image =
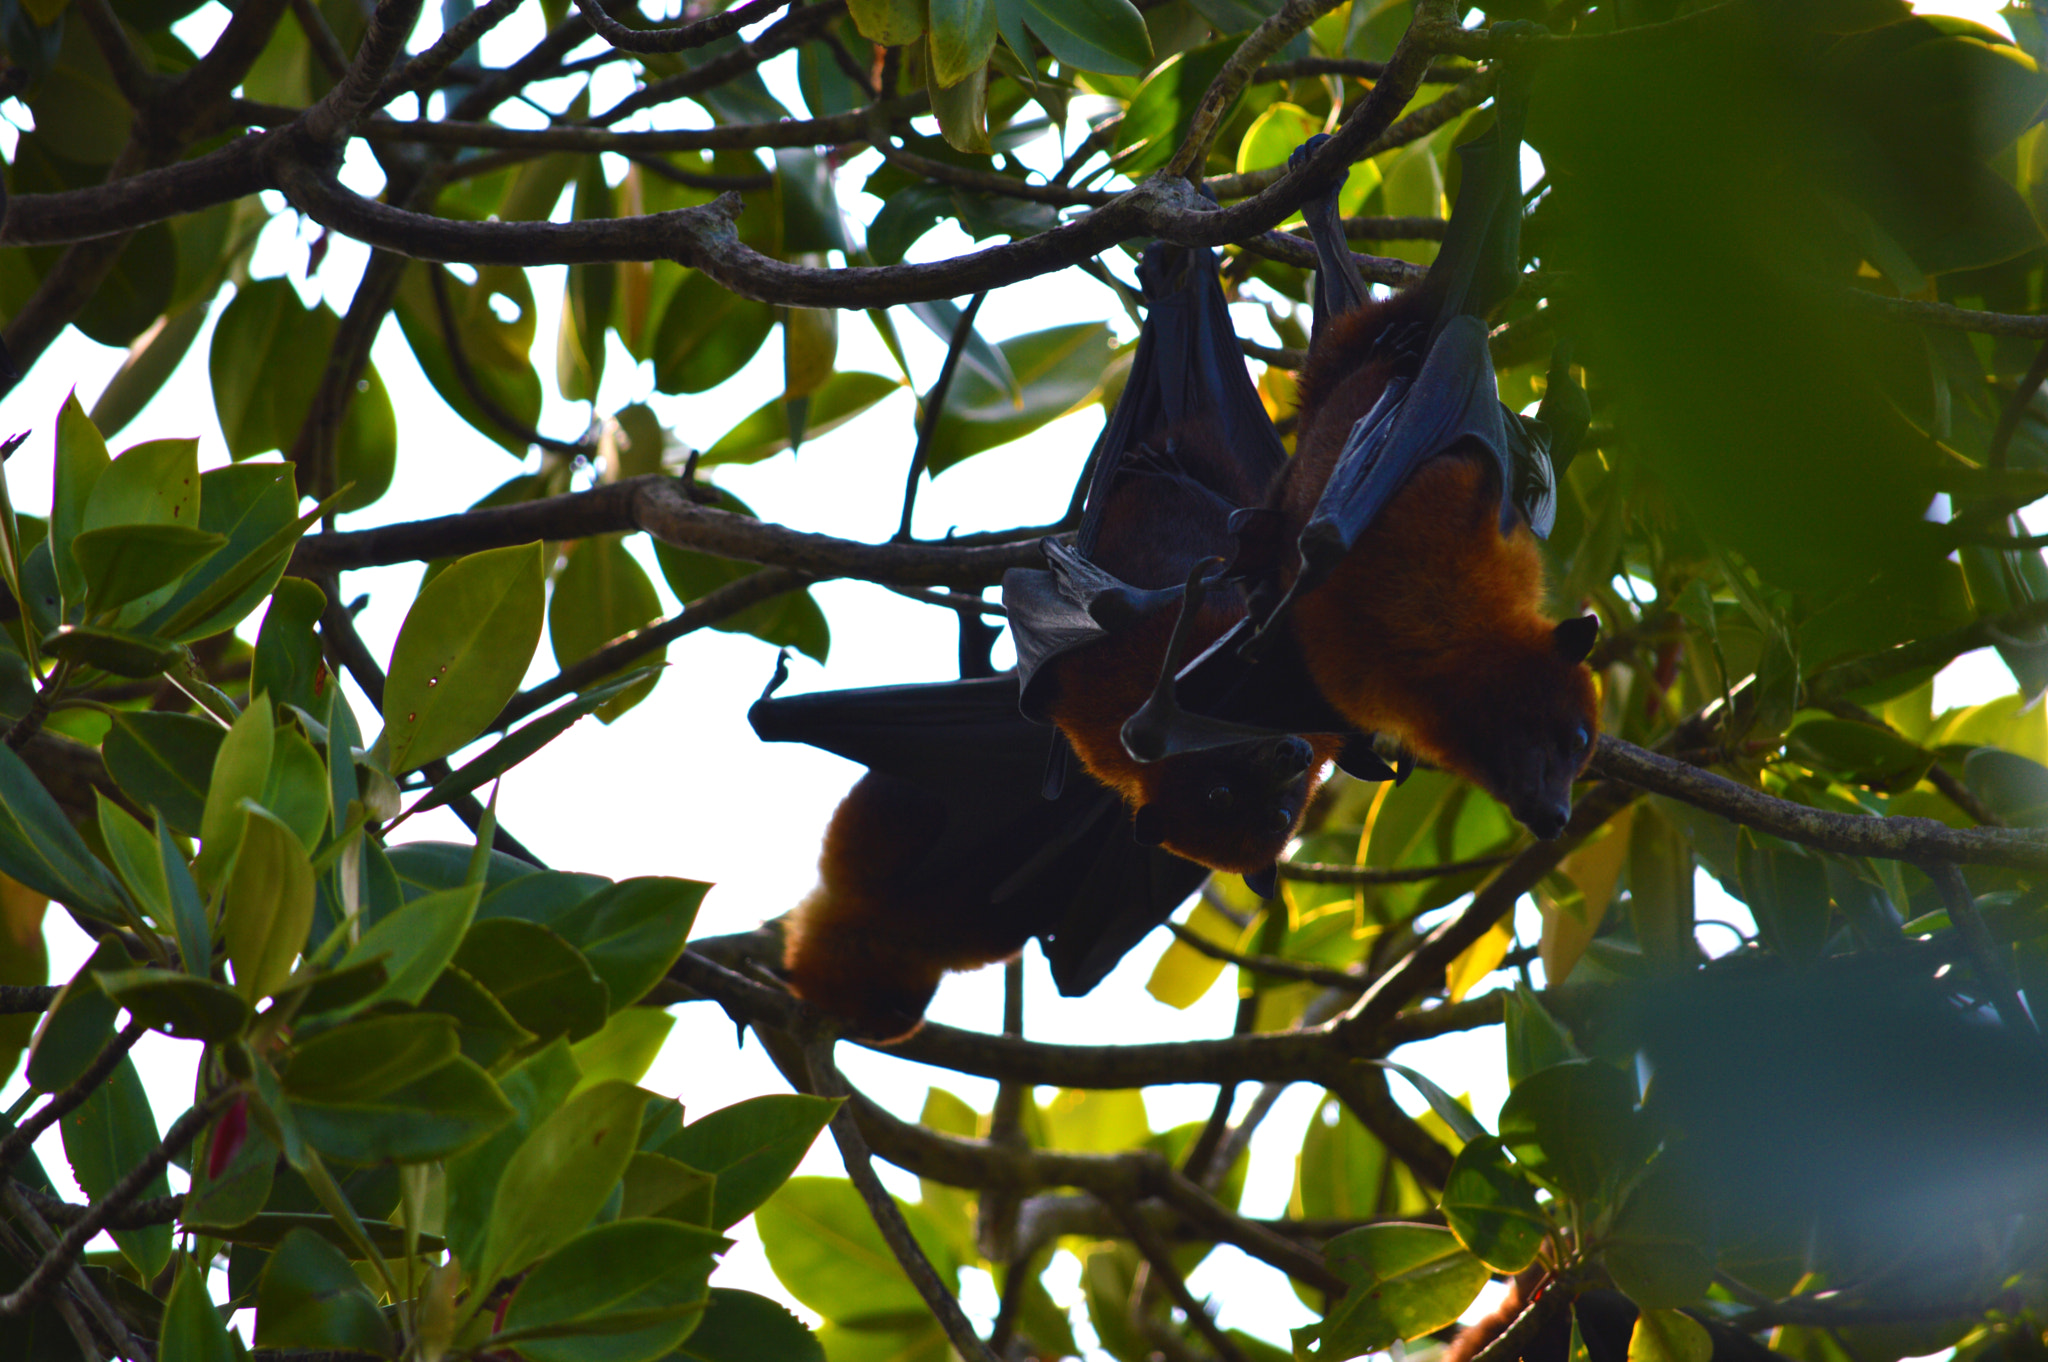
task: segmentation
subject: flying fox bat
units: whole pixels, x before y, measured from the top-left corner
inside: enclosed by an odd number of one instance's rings
[[[1122,739],[1126,722],[1147,702],[1168,659],[1210,644],[1246,617],[1238,591],[1209,591],[1209,575],[1232,550],[1231,516],[1258,503],[1288,460],[1246,371],[1211,252],[1160,243],[1147,249],[1138,274],[1149,308],[1127,384],[1096,446],[1082,523],[1072,545],[1044,541],[1049,568],[1007,572],[1003,589],[1019,657],[1024,713],[1056,725],[1089,774],[1124,797],[1140,839],[1214,868],[1242,873],[1258,892],[1271,895],[1275,861],[1295,831],[1325,763],[1344,749],[1349,725],[1305,687],[1296,698],[1306,721],[1282,734],[1219,726],[1210,743],[1155,759],[1134,755]]]
[[[1557,837],[1569,817],[1571,785],[1589,759],[1598,724],[1596,687],[1584,662],[1598,633],[1594,616],[1554,622],[1542,613],[1543,565],[1536,541],[1555,519],[1550,430],[1507,410],[1498,399],[1483,315],[1514,287],[1519,234],[1518,153],[1527,93],[1522,80],[1503,75],[1489,132],[1460,149],[1465,172],[1444,244],[1423,282],[1385,301],[1373,302],[1344,241],[1333,184],[1304,211],[1319,257],[1315,328],[1301,383],[1296,455],[1276,477],[1262,505],[1232,518],[1238,553],[1230,571],[1248,598],[1250,616],[1189,663],[1177,653],[1153,694],[1124,728],[1125,746],[1142,759],[1173,760],[1258,728],[1292,731],[1333,708],[1351,729],[1388,736],[1411,754],[1476,781],[1540,837]],[[1552,397],[1576,392],[1560,365],[1553,369]],[[1304,711],[1298,702],[1304,676],[1323,703]]]
[[[1121,799],[1090,778],[1070,780],[1057,799],[1044,799],[1040,786],[1054,734],[1020,715],[1017,677],[1011,673],[984,678],[761,699],[748,716],[762,740],[806,742],[869,767],[836,811],[826,832],[818,887],[785,921],[785,976],[799,996],[847,1020],[853,1033],[870,1040],[896,1040],[915,1031],[942,975],[1011,957],[1033,936],[1041,937],[1057,985],[1068,997],[1088,992],[1143,937],[1201,885],[1205,868],[1135,841]]]

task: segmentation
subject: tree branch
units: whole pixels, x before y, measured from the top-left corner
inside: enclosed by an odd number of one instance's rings
[[[789,6],[791,0],[754,0],[703,19],[674,26],[642,29],[631,28],[613,19],[593,0],[574,0],[578,10],[599,36],[616,49],[636,53],[673,53],[702,46],[768,17]]]

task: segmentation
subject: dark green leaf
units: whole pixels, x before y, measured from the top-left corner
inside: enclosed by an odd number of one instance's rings
[[[655,1151],[718,1177],[712,1227],[722,1229],[734,1224],[762,1204],[787,1180],[839,1105],[834,1101],[792,1093],[752,1098],[714,1112],[684,1128]]]
[[[1325,1257],[1332,1270],[1355,1287],[1322,1323],[1319,1356],[1345,1358],[1386,1348],[1398,1340],[1413,1339],[1446,1326],[1458,1318],[1490,1278],[1487,1266],[1462,1247],[1449,1230],[1427,1225],[1371,1225],[1342,1234],[1325,1245]]]
[[[1530,1265],[1542,1245],[1547,1224],[1538,1209],[1535,1189],[1507,1158],[1500,1142],[1487,1135],[1468,1142],[1455,1159],[1443,1192],[1442,1205],[1448,1225],[1461,1243],[1487,1266],[1499,1272],[1514,1275]]]
[[[439,1068],[459,1052],[454,1018],[430,1013],[412,1013],[357,1021],[318,1034],[297,1046],[282,1075],[284,1090],[293,1101],[343,1102],[379,1096]]]
[[[500,1090],[515,1111],[512,1120],[476,1147],[448,1161],[446,1169],[447,1206],[444,1224],[446,1237],[457,1257],[465,1263],[480,1262],[504,1167],[532,1131],[562,1106],[580,1079],[567,1042],[557,1041],[525,1059],[501,1078]]]
[[[124,1056],[106,1081],[60,1123],[66,1155],[81,1188],[93,1199],[101,1198],[156,1149],[161,1137],[142,1082],[130,1058]],[[125,1256],[145,1281],[152,1279],[169,1262],[173,1236],[169,1224],[111,1231]],[[169,1195],[168,1181],[160,1172],[141,1189],[140,1198]]]
[[[628,1219],[588,1229],[557,1249],[525,1278],[505,1315],[499,1336],[535,1362],[641,1362],[669,1353],[690,1333],[708,1302],[708,1276],[715,1262],[712,1255],[730,1242],[712,1232],[665,1220]],[[636,1329],[619,1327],[636,1316],[649,1321]]]
[[[637,1001],[667,973],[679,955],[709,884],[664,877],[638,877],[605,887],[549,925],[582,953],[590,968],[609,990],[610,1007],[616,1011]]]
[[[89,959],[59,993],[36,1035],[26,1075],[32,1091],[49,1092],[65,1087],[81,1076],[111,1037],[119,1006],[108,998],[97,979],[99,972],[124,970],[131,962],[114,938],[103,939]]]
[[[1501,1141],[1524,1169],[1582,1202],[1592,1200],[1629,1171],[1636,1155],[1633,1081],[1612,1066],[1592,1061],[1574,1061],[1550,1067],[1524,1078],[1503,1105],[1499,1120]]]
[[[693,269],[670,297],[654,341],[655,381],[658,391],[674,394],[703,392],[724,382],[738,372],[764,344],[774,324],[774,308],[764,303],[740,297]]]
[[[388,981],[365,1001],[418,1003],[454,956],[475,914],[480,887],[467,886],[425,895],[384,916],[367,929],[343,959],[343,968],[382,958]]]
[[[825,1362],[825,1354],[815,1335],[779,1303],[751,1292],[727,1288],[711,1288],[707,1311],[680,1351],[681,1362]]]
[[[1080,70],[1127,76],[1140,76],[1152,65],[1153,49],[1142,15],[1125,0],[1005,0],[1021,4],[1026,25],[1062,63]]]
[[[155,811],[171,827],[192,836],[200,832],[207,789],[224,731],[217,723],[187,715],[141,711],[117,711],[102,752],[113,780],[139,805]]]
[[[187,1257],[181,1257],[176,1277],[165,1305],[158,1342],[158,1362],[241,1362],[242,1351],[209,1298],[206,1272]]]
[[[544,1040],[565,1035],[573,1041],[601,1030],[608,1012],[606,986],[579,951],[557,934],[537,924],[507,917],[474,922],[453,960],[501,1002],[522,1027]]]
[[[341,1251],[313,1232],[299,1228],[286,1235],[265,1266],[259,1287],[255,1338],[258,1346],[362,1350],[382,1355],[392,1350],[395,1339],[378,1306]]]
[[[1098,322],[1050,328],[998,343],[1023,392],[1022,404],[974,370],[959,371],[936,429],[928,467],[933,476],[970,455],[1011,442],[1093,400],[1098,395],[1111,361],[1109,329]]]
[[[43,894],[89,916],[110,922],[127,922],[126,896],[112,872],[92,854],[58,805],[14,750],[0,743],[0,872]]]
[[[182,1039],[221,1041],[240,1034],[252,1014],[246,1000],[224,984],[178,972],[153,969],[137,969],[99,974],[99,981],[105,992],[144,1025]]]
[[[458,1055],[434,1070],[379,1095],[291,1101],[291,1110],[307,1142],[327,1155],[351,1163],[415,1163],[447,1158],[477,1143],[510,1120],[513,1112],[487,1073]]]
[[[315,715],[326,713],[327,705],[315,692],[325,670],[321,645],[313,630],[326,604],[326,596],[318,586],[301,578],[284,578],[278,583],[258,635],[250,680],[251,694],[268,693],[274,704],[290,704]]]
[[[810,398],[804,437],[815,438],[848,422],[899,390],[903,384],[882,375],[861,371],[836,372]],[[700,467],[721,463],[749,464],[759,462],[791,446],[785,403],[779,397],[762,405],[721,437],[701,456]]]
[[[68,661],[131,679],[148,679],[175,666],[185,654],[183,646],[105,627],[86,625],[62,625],[39,640],[39,648],[45,657]]]
[[[661,604],[650,579],[626,547],[623,534],[587,536],[577,542],[555,581],[548,607],[548,634],[558,667],[566,668],[614,641],[661,618]],[[650,673],[597,708],[599,718],[607,724],[645,697],[655,684],[656,674]],[[647,664],[660,664],[665,648],[632,665],[645,674]]]

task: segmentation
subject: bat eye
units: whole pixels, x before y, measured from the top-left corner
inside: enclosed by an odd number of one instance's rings
[[[1208,792],[1207,801],[1211,809],[1220,812],[1225,812],[1231,809],[1234,803],[1234,795],[1228,786],[1220,785],[1214,787]]]
[[[1271,815],[1270,824],[1273,831],[1279,833],[1284,833],[1291,829],[1293,821],[1292,813],[1285,806],[1274,808]]]
[[[1584,723],[1576,724],[1572,731],[1571,750],[1575,752],[1582,751],[1589,745],[1591,736],[1588,728]]]

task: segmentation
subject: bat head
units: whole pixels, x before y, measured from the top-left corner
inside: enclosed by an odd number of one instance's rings
[[[1480,784],[1533,833],[1547,841],[1562,834],[1571,813],[1571,787],[1590,760],[1599,729],[1598,696],[1590,670],[1583,662],[1597,634],[1597,619],[1587,616],[1532,630],[1528,638],[1499,641],[1499,649],[1468,671],[1453,702],[1435,706],[1434,721],[1420,743],[1426,754]]]
[[[792,991],[808,1003],[840,1019],[846,1036],[880,1043],[906,1039],[918,1029],[947,965],[891,920],[880,901],[821,887],[784,920],[783,976]]]
[[[1133,826],[1139,843],[1156,846],[1215,869],[1255,874],[1271,866],[1287,844],[1319,782],[1321,764],[1312,745],[1300,736],[1282,735],[1171,757],[1143,768],[1141,797],[1136,802]]]

